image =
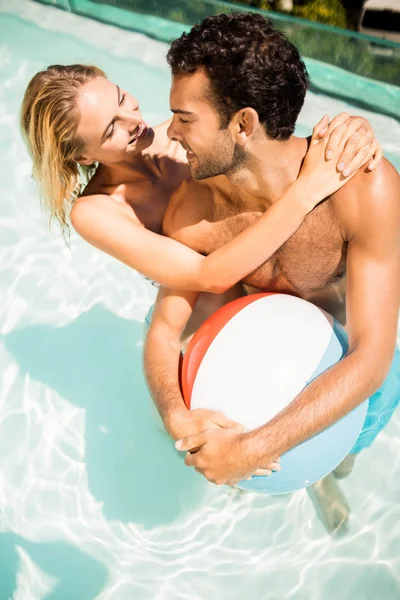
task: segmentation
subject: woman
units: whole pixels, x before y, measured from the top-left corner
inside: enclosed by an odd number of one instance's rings
[[[317,125],[297,183],[297,193],[290,188],[257,222],[220,249],[205,257],[180,243],[161,235],[163,217],[171,195],[190,174],[183,147],[167,137],[168,121],[152,129],[143,122],[137,100],[109,81],[101,70],[94,66],[80,65],[60,66],[54,65],[35,75],[29,84],[24,97],[21,114],[22,131],[33,162],[33,176],[38,182],[43,202],[50,215],[50,221],[57,219],[64,230],[68,229],[68,217],[79,234],[90,243],[162,285],[182,289],[222,293],[247,275],[266,260],[292,235],[316,204],[341,187],[348,178],[337,170],[345,143],[357,127],[344,115],[338,117],[328,126],[327,116]],[[349,165],[352,175],[364,164],[374,169],[380,161],[381,153],[371,131],[362,124],[365,134]],[[304,181],[310,190],[310,181],[319,192],[318,198],[298,197],[298,183]],[[90,168],[98,162],[98,168],[82,193],[80,170],[90,176]],[[329,147],[333,152],[333,161],[325,160]]]

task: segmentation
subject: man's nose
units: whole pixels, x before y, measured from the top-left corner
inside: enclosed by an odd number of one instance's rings
[[[175,119],[173,118],[167,130],[167,135],[170,140],[179,142],[180,141],[178,128],[177,128],[175,123]]]

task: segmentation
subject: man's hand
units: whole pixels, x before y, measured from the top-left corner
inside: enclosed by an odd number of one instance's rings
[[[342,172],[345,178],[355,172],[362,166],[366,166],[369,171],[375,170],[381,162],[383,157],[382,149],[375,137],[374,132],[369,123],[364,117],[351,117],[346,113],[340,113],[329,123],[329,118],[326,114],[315,127],[314,126],[311,145],[317,144],[323,137],[327,138],[327,142],[325,150],[325,156],[327,160],[335,159],[338,171]],[[338,148],[343,138],[347,141],[339,153],[337,153]]]
[[[245,428],[238,423],[228,418],[220,412],[200,408],[192,410],[188,410],[184,408],[181,410],[174,410],[168,418],[167,428],[171,435],[176,440],[189,436],[193,437],[207,430],[211,430],[225,428],[239,432],[244,432]]]
[[[233,485],[244,479],[251,479],[251,475],[270,475],[272,470],[279,471],[281,467],[276,460],[270,460],[264,469],[259,469],[260,465],[254,464],[254,458],[251,454],[245,433],[232,429],[220,428],[206,431],[197,435],[189,436],[176,442],[175,446],[179,450],[188,452],[185,459],[186,465],[194,467],[196,471],[204,475],[209,481],[218,485],[226,484]]]

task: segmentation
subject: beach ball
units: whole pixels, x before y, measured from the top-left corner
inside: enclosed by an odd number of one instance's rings
[[[308,301],[290,295],[261,293],[242,297],[222,307],[203,323],[190,342],[185,353],[182,366],[182,391],[188,409],[203,408],[219,411],[250,429],[263,425],[284,409],[313,380],[343,357],[348,349],[347,336],[342,326],[329,314]],[[242,481],[237,485],[243,489],[270,494],[288,493],[311,485],[331,472],[351,450],[362,429],[368,405],[366,400],[340,420],[318,434],[281,455],[281,470],[268,476],[253,476],[251,481]]]

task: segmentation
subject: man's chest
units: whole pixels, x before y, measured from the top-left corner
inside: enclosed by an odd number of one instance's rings
[[[262,265],[244,279],[245,283],[255,288],[273,291],[293,293],[305,297],[324,289],[341,279],[345,273],[347,244],[343,240],[332,207],[326,202],[318,207],[311,213],[293,236],[271,257]],[[238,213],[224,206],[224,218],[214,212],[213,219],[203,222],[193,234],[196,238],[195,249],[207,255],[227,242],[261,217],[262,211]]]

